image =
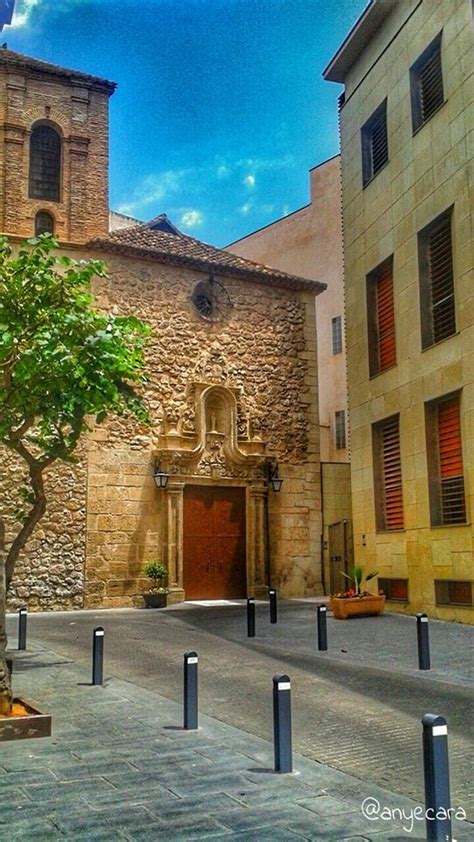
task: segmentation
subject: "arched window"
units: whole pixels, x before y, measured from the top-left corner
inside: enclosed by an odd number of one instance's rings
[[[54,234],[54,221],[52,215],[46,211],[40,211],[36,214],[35,221],[35,237],[45,233]]]
[[[61,140],[57,131],[51,126],[42,124],[35,127],[32,132],[30,142],[29,196],[33,198],[59,202],[60,198],[61,145]]]

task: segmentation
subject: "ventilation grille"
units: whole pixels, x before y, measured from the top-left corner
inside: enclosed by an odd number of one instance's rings
[[[385,110],[374,122],[371,128],[370,142],[371,150],[371,176],[373,177],[388,161],[388,144],[387,131],[386,114]]]

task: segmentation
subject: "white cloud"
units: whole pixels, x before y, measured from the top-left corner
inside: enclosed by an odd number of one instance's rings
[[[216,173],[218,180],[222,180],[226,178],[230,175],[231,171],[229,167],[225,164],[220,164],[217,168]]]
[[[11,28],[20,28],[26,26],[29,22],[33,9],[40,4],[40,0],[17,0],[16,5],[11,24]]]
[[[189,229],[194,228],[199,226],[203,223],[204,219],[203,214],[199,211],[195,209],[190,209],[181,214],[180,220],[180,224],[184,227]]]
[[[142,181],[141,185],[134,190],[131,198],[124,201],[118,206],[118,212],[132,215],[145,210],[149,205],[161,203],[180,193],[184,187],[189,175],[192,171],[188,169],[178,169],[176,170],[169,170],[148,176]]]
[[[254,188],[256,181],[255,176],[251,174],[249,174],[243,179],[243,183],[250,188]]]
[[[250,202],[246,202],[239,208],[239,212],[243,215],[247,215],[250,211],[252,207],[252,203]]]
[[[10,27],[10,29],[15,28],[24,28],[30,23],[34,10],[40,7],[47,7],[52,10],[57,11],[67,12],[71,7],[79,5],[85,2],[90,2],[90,0],[60,0],[60,2],[57,0],[16,0],[15,9]]]

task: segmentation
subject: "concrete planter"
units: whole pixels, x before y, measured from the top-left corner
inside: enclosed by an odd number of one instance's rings
[[[146,608],[162,608],[166,607],[168,594],[144,593],[143,596]]]
[[[380,615],[384,612],[385,599],[385,595],[372,595],[368,596],[345,598],[330,597],[329,606],[333,613],[334,618],[339,619],[345,619],[356,616]]]
[[[4,717],[0,716],[0,742],[33,738],[46,737],[51,736],[51,716],[49,715],[40,713],[32,704],[21,699],[15,698],[13,704],[21,704],[28,712],[28,716],[12,716]]]

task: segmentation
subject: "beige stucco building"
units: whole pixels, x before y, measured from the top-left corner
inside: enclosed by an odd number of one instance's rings
[[[474,296],[470,153],[468,139],[473,127],[473,70],[472,7],[469,0],[372,0],[326,69],[325,79],[344,84],[340,110],[349,411],[351,434],[351,463],[355,558],[366,569],[377,569],[391,608],[407,612],[426,611],[430,616],[465,621],[473,620],[474,414]]]
[[[149,584],[142,574],[147,561],[165,561],[173,600],[263,595],[270,583],[286,596],[321,594],[321,497],[317,362],[314,301],[324,284],[251,262],[181,234],[163,215],[147,224],[119,227],[111,234],[104,194],[107,182],[107,103],[113,84],[0,49],[1,156],[15,167],[16,190],[5,189],[0,198],[3,231],[15,243],[37,231],[54,230],[64,251],[76,257],[97,257],[106,261],[110,277],[96,280],[93,290],[97,304],[107,312],[135,314],[152,325],[152,337],[147,352],[148,383],[145,391],[153,425],[143,428],[122,419],[94,429],[83,445],[78,465],[59,465],[47,474],[48,510],[21,557],[10,595],[11,607],[27,603],[34,609],[134,605]],[[3,448],[0,455],[0,508],[8,514],[9,535],[13,534],[14,492],[22,475],[22,466]],[[158,470],[168,477],[165,488],[157,488],[152,474]],[[280,491],[273,491],[270,479],[277,471],[284,482]],[[78,184],[87,192],[86,202],[78,199]]]
[[[327,288],[316,300],[316,316],[319,418],[321,451],[321,476],[323,531],[323,581],[326,593],[340,588],[337,572],[342,564],[350,566],[352,559],[351,509],[347,399],[347,386],[344,302],[340,156],[338,155],[310,169],[310,202],[305,206],[251,233],[228,246],[228,251],[282,270],[296,273],[326,284]]]

